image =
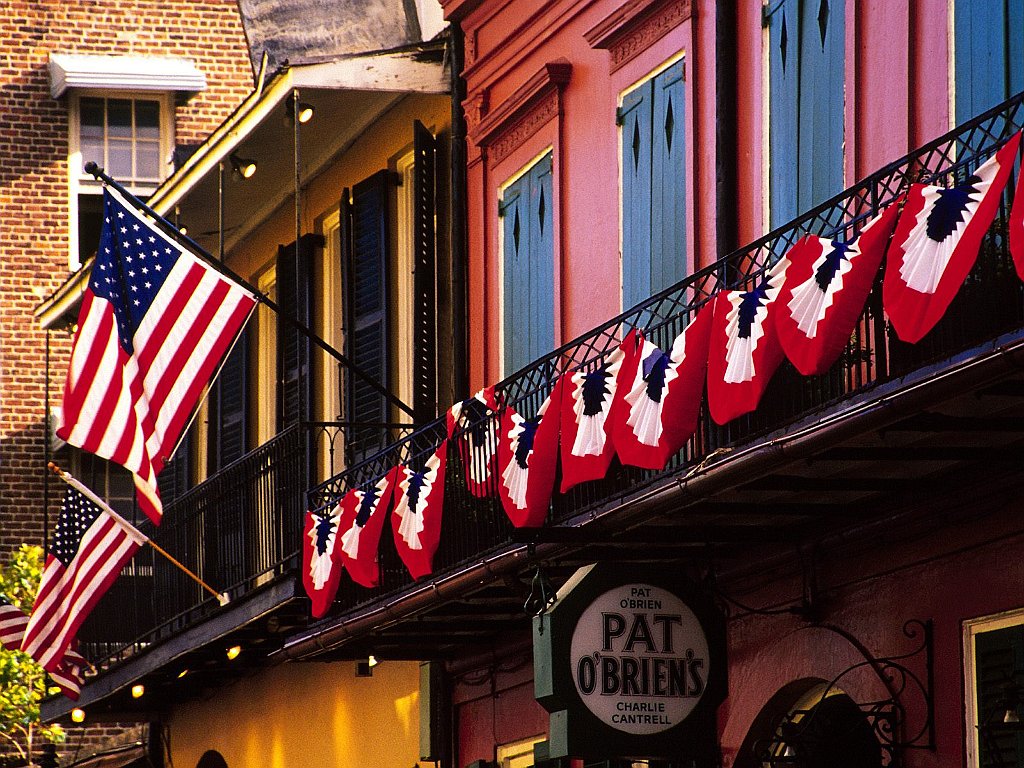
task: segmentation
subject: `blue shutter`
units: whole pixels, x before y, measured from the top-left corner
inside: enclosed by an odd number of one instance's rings
[[[843,147],[845,16],[843,0],[803,0],[801,10],[799,94],[798,98],[799,126],[797,174],[798,179],[797,214],[805,211],[843,190]]]
[[[527,362],[533,361],[554,349],[554,263],[552,157],[548,155],[536,164],[530,173],[530,215],[532,219],[530,227],[529,294],[529,345]]]
[[[954,10],[955,86],[956,121],[960,123],[994,106],[1024,88],[1024,0],[956,0]]]
[[[687,275],[686,222],[685,104],[684,87],[684,63],[680,61],[654,79],[652,190],[651,229],[651,281],[648,287],[648,295],[652,295],[680,281]]]
[[[651,232],[652,188],[651,148],[652,134],[652,112],[654,88],[653,82],[647,82],[624,96],[618,119],[621,125],[622,209],[622,308],[632,307],[650,295],[652,252]]]
[[[355,365],[384,387],[389,385],[388,347],[389,263],[387,216],[388,172],[380,171],[352,188],[351,203],[344,207],[344,228],[342,238],[345,264],[343,274],[346,285],[346,353]],[[348,421],[385,423],[389,420],[386,398],[361,377],[349,372],[346,376],[345,414]],[[384,446],[385,432],[380,426],[355,427],[350,434],[350,461],[364,457]]]
[[[769,85],[770,227],[774,228],[843,190],[845,28],[845,9],[843,0],[784,0],[769,20]]]
[[[769,187],[770,229],[775,228],[795,217],[797,213],[798,103],[800,18],[799,0],[784,0],[769,20]]]
[[[550,154],[544,157],[517,181],[505,188],[500,206],[501,223],[503,230],[503,289],[504,367],[506,374],[514,372],[554,348],[554,261],[552,159]]]

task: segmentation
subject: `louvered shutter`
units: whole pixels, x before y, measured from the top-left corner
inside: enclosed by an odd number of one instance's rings
[[[529,181],[528,176],[524,176],[505,189],[499,210],[503,232],[503,312],[504,370],[505,376],[519,369],[528,361],[528,318],[525,311],[529,284],[528,262],[529,236],[529,218],[527,214],[528,187]]]
[[[978,634],[975,639],[975,682],[979,716],[979,725],[995,723],[1002,725],[1000,706],[1008,685],[1024,685],[1024,626],[1018,625]],[[988,731],[983,728],[978,731],[978,742],[981,768],[1017,768],[1024,763],[1024,733],[996,727]]]
[[[651,152],[653,91],[653,82],[647,82],[625,95],[617,118],[621,125],[622,163],[622,273],[623,309],[631,307],[650,295],[652,247],[651,239],[652,183]]]
[[[294,424],[311,420],[313,411],[312,378],[310,374],[311,352],[311,341],[292,324],[280,318],[277,323],[278,377],[278,429],[282,430]],[[319,244],[316,237],[307,235],[302,238],[297,252],[294,244],[279,246],[276,271],[277,301],[283,316],[293,318],[307,327],[312,327],[312,284],[314,247]]]
[[[530,287],[528,312],[530,333],[527,363],[531,362],[554,349],[554,256],[552,158],[550,153],[534,166],[530,174],[530,215],[532,219],[530,230],[530,249],[528,270]]]
[[[389,387],[388,342],[389,269],[387,213],[388,171],[381,171],[353,187],[348,204],[343,206],[343,229],[342,233],[346,306],[346,354],[358,368],[384,387]],[[346,374],[345,414],[347,420],[357,423],[388,422],[387,401],[381,393],[361,377],[350,372]],[[383,446],[385,434],[380,427],[357,427],[352,428],[348,445],[351,461],[368,455]]]
[[[956,121],[960,123],[996,105],[1024,88],[1024,0],[956,0],[954,10],[955,92]]]
[[[413,242],[414,253],[413,362],[413,407],[416,423],[427,423],[437,415],[437,368],[436,253],[435,223],[436,201],[436,138],[417,120],[414,124],[414,185]]]
[[[191,442],[192,435],[190,429],[183,437],[173,457],[167,462],[158,477],[158,485],[160,492],[162,504],[166,507],[186,492],[190,486]]]
[[[210,402],[212,449],[210,455],[210,472],[216,472],[246,454],[248,448],[247,441],[248,418],[247,409],[248,395],[248,351],[247,336],[243,333],[226,359],[211,391]]]

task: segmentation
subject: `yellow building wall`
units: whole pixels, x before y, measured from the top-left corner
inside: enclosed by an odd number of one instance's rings
[[[205,751],[215,750],[223,756],[229,768],[307,768],[324,765],[333,768],[411,768],[419,759],[418,663],[412,662],[384,662],[374,667],[372,677],[355,678],[353,661],[329,663],[286,663],[226,687],[207,700],[179,707],[167,721],[171,764],[176,768],[194,768]]]

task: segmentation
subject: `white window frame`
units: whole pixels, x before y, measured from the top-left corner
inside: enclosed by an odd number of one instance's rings
[[[83,160],[81,149],[81,117],[80,102],[82,98],[126,99],[158,102],[160,109],[160,139],[161,179],[165,178],[173,172],[173,152],[175,144],[175,105],[173,92],[126,90],[111,91],[92,89],[73,90],[68,95],[68,213],[69,269],[73,272],[80,269],[78,220],[79,210],[79,195],[88,194],[100,195],[103,187],[82,169]],[[131,193],[139,195],[148,195],[157,188],[159,182],[151,184],[125,184]]]
[[[963,621],[964,696],[965,732],[966,738],[965,753],[966,767],[971,768],[980,768],[979,735],[977,727],[980,721],[979,705],[976,695],[976,640],[978,635],[1024,624],[1024,607],[1008,611]]]
[[[258,340],[257,348],[256,387],[258,395],[257,420],[257,445],[263,445],[277,434],[277,378],[279,374],[277,364],[277,318],[274,312],[261,302],[256,311],[257,334]],[[276,265],[272,262],[257,278],[257,289],[262,294],[276,301]]]
[[[394,291],[392,305],[398,308],[394,330],[394,352],[391,363],[397,387],[397,395],[404,403],[411,404],[414,398],[412,364],[415,358],[414,349],[414,313],[412,309],[415,305],[414,260],[415,170],[415,152],[409,152],[396,160],[396,168],[400,181],[397,191],[395,238]]]
[[[542,734],[499,745],[496,748],[496,762],[498,768],[531,768],[534,764],[534,746],[544,741],[546,736]]]

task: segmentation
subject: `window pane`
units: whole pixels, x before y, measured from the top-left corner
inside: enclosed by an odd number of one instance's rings
[[[103,199],[101,195],[84,194],[78,196],[78,215],[79,249],[80,261],[84,262],[86,258],[95,253],[98,246],[103,215]]]
[[[102,167],[105,165],[104,152],[104,144],[101,136],[97,138],[87,138],[83,137],[80,143],[81,154],[84,168],[84,163],[91,161],[95,162]]]
[[[108,129],[110,138],[123,138],[130,139],[132,135],[132,104],[130,100],[110,99],[108,103]]]
[[[137,101],[135,104],[136,138],[158,140],[160,136],[159,103],[154,101]]]
[[[102,141],[104,121],[104,115],[103,100],[95,98],[83,98],[80,102],[81,124],[81,136],[83,140],[97,137]]]
[[[109,174],[115,177],[132,177],[132,146],[130,141],[117,141],[111,140],[108,145],[108,157],[107,161],[108,165],[107,170]]]
[[[150,179],[159,180],[160,176],[160,156],[159,145],[155,143],[140,143],[136,145],[136,169],[135,174],[137,179]]]

